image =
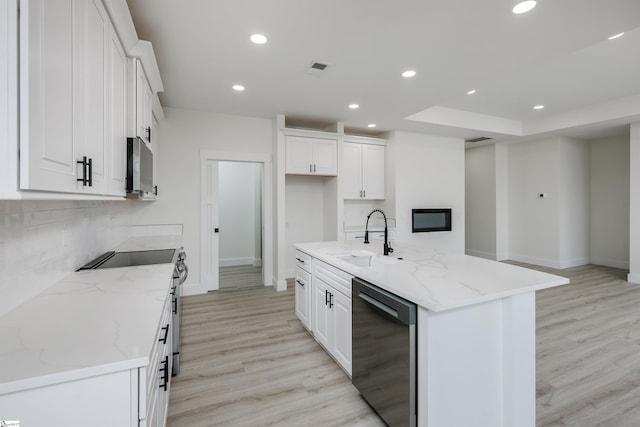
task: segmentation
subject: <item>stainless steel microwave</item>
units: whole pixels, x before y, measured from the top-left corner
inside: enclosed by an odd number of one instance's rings
[[[153,154],[151,150],[141,138],[137,137],[135,138],[127,138],[127,167],[126,188],[128,193],[150,193],[154,192],[153,175]]]
[[[412,233],[425,232],[448,231],[452,230],[451,216],[452,210],[449,208],[432,208],[428,209],[412,209]]]

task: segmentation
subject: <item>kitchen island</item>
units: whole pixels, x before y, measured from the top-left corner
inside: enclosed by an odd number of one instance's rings
[[[417,426],[463,426],[486,427],[506,426],[535,427],[535,291],[569,283],[566,278],[461,254],[453,254],[395,242],[393,256],[381,256],[382,245],[379,241],[367,245],[358,241],[340,241],[295,244],[301,262],[326,266],[359,278],[416,304],[417,312]],[[314,334],[314,315],[309,315],[312,320],[309,328]],[[316,280],[311,273],[310,280],[314,285]],[[338,356],[347,353],[343,347]],[[350,330],[350,325],[341,326]]]

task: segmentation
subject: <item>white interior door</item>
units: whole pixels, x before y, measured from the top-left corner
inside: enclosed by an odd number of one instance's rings
[[[206,165],[201,172],[204,175],[201,181],[203,185],[201,199],[202,203],[201,210],[202,214],[201,223],[201,230],[204,235],[201,239],[203,265],[202,266],[202,284],[206,291],[210,291],[219,289],[219,233],[218,192],[218,176],[219,162],[216,160],[207,160]]]

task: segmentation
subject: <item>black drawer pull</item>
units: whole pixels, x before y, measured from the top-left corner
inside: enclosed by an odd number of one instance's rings
[[[305,260],[298,257],[296,257],[296,260],[302,263],[305,263]]]
[[[164,359],[161,363],[162,367],[161,365],[160,371],[162,375],[160,379],[160,383],[159,387],[165,391],[167,391],[167,386],[169,381],[169,377],[168,373],[169,369],[169,360],[167,355]]]
[[[304,286],[305,284],[305,283],[297,279],[296,280],[296,281],[299,285]]]
[[[160,328],[164,331],[164,337],[159,340],[160,343],[166,344],[168,336],[169,328],[169,324],[166,325],[168,326]]]

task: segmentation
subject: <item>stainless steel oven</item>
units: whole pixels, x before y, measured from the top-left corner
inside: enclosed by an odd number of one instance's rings
[[[358,278],[353,278],[352,284],[352,382],[362,396],[390,427],[399,426],[406,427],[415,426],[417,421],[416,392],[417,375],[416,364],[417,351],[416,344],[416,305],[385,290],[375,286]]]

